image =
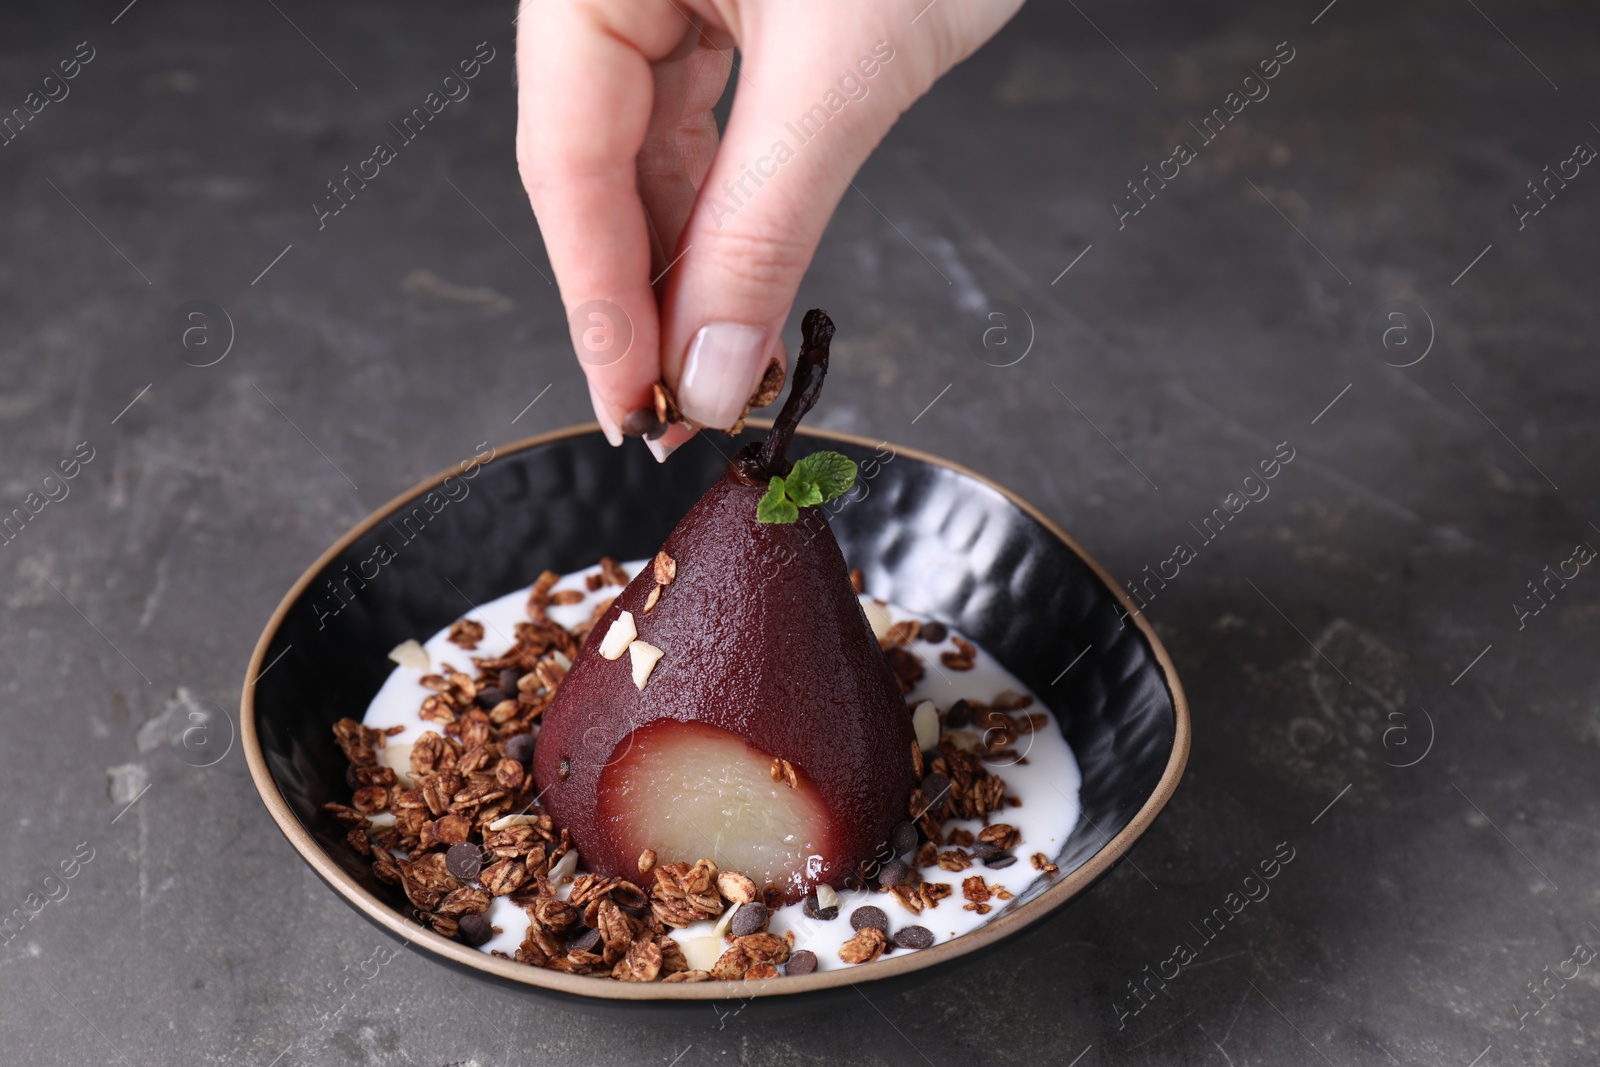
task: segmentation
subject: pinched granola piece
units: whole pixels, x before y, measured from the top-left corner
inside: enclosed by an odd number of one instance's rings
[[[884,932],[873,925],[861,929],[839,949],[838,956],[846,964],[859,964],[873,961],[880,957],[888,944]]]
[[[549,606],[570,606],[582,602],[585,598],[585,592],[574,589],[554,591],[550,596],[548,602]]]
[[[765,963],[753,963],[746,971],[744,977],[747,980],[769,979],[779,977],[782,973],[775,966]]]
[[[1057,873],[1059,868],[1054,863],[1050,862],[1048,857],[1042,852],[1036,852],[1031,856],[1031,861],[1034,868],[1042,872],[1048,877],[1052,877]]]
[[[658,585],[652,587],[647,597],[642,609],[643,613],[648,614],[653,608],[659,600],[663,587]]]
[[[937,864],[941,869],[953,872],[959,872],[972,866],[972,860],[968,853],[960,849],[952,849],[938,853]]]
[[[648,877],[656,866],[657,853],[651,849],[645,849],[641,853],[637,862],[638,871],[641,877]]]

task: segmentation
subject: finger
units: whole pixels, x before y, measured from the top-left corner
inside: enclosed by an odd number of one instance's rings
[[[712,108],[725,88],[732,61],[731,53],[700,45],[680,61],[654,64],[654,103],[644,143],[638,158],[639,189],[653,237],[652,278],[661,275],[668,267],[681,232],[690,215],[699,186],[709,168],[717,146],[718,134]]]
[[[835,33],[787,32],[785,27],[750,27],[738,91],[727,129],[678,247],[684,256],[668,277],[662,305],[662,369],[682,413],[700,426],[726,428],[736,425],[774,361],[781,367],[785,359],[780,332],[828,219],[862,162],[890,127],[924,78],[896,76],[896,51],[888,41],[866,32],[863,45],[842,45]]]
[[[731,50],[713,49],[703,36],[682,62],[657,63],[654,67],[655,102],[638,163],[639,191],[645,206],[651,241],[652,276],[659,294],[662,280],[674,264],[671,258],[683,228],[690,216],[698,191],[717,149],[718,133],[712,108],[723,93],[732,62]],[[694,433],[693,427],[679,422],[659,438],[648,434],[645,442],[658,462],[662,462]]]
[[[538,219],[566,310],[573,344],[582,364],[600,424],[612,444],[621,444],[621,430],[631,412],[653,409],[652,386],[660,378],[657,303],[651,284],[649,239],[645,211],[637,190],[636,162],[648,126],[652,95],[651,57],[666,56],[683,36],[684,21],[671,4],[637,3],[621,5],[625,18],[609,21],[605,13],[586,5],[558,0],[529,0],[518,19],[518,164],[527,191]]]

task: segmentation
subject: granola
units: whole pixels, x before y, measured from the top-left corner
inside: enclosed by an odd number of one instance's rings
[[[771,978],[815,970],[817,954],[795,948],[795,935],[769,932],[766,922],[782,901],[776,890],[703,857],[693,862],[663,862],[648,848],[638,857],[636,877],[619,878],[578,871],[570,837],[541,809],[529,767],[538,725],[578,652],[612,599],[556,587],[561,576],[546,570],[532,587],[510,648],[495,656],[477,654],[486,637],[484,623],[463,618],[450,626],[445,638],[464,655],[444,657],[423,675],[419,716],[432,727],[405,745],[388,743],[400,727],[379,731],[347,717],[333,726],[334,739],[349,763],[350,797],[323,806],[380,882],[398,887],[419,921],[440,933],[479,947],[500,931],[488,921],[496,897],[503,897],[527,916],[527,931],[511,960],[565,972],[632,982],[687,982]],[[934,747],[913,746],[911,757],[919,782],[895,838],[897,857],[850,883],[884,893],[913,917],[930,912],[960,887],[963,909],[983,914],[1013,898],[1011,892],[973,869],[1007,867],[1024,841],[1016,826],[992,818],[1016,801],[989,765],[1016,755],[1013,744],[1050,724],[1029,696],[1007,690],[985,703],[967,698],[939,711],[941,733]],[[881,908],[855,908],[863,923],[836,953],[845,964],[869,963],[887,952],[928,947],[934,936],[925,926],[893,926]],[[926,661],[912,645],[945,641],[944,625],[907,620],[890,624],[879,641],[891,671],[908,695],[925,673]],[[720,955],[690,961],[672,931],[719,918]],[[654,582],[648,604],[654,606],[676,579],[677,562],[662,552],[646,565]],[[607,557],[583,585],[592,593],[629,583],[627,571]],[[955,650],[938,655],[946,669],[972,670],[978,649],[957,635],[947,635]],[[839,915],[838,895],[823,887],[805,901],[805,914],[824,923]],[[567,628],[551,620],[548,610],[597,600],[589,619]],[[797,768],[775,757],[773,781],[797,788]],[[1030,865],[1047,878],[1058,872],[1044,852],[1034,852]],[[958,820],[976,820],[976,830],[948,825]],[[953,881],[926,881],[942,872]]]

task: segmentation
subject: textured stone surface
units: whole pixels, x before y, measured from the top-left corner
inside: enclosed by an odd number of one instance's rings
[[[464,1007],[465,981],[412,954],[363,966],[385,942],[305,870],[262,812],[236,749],[208,767],[227,728],[204,707],[232,709],[252,641],[284,590],[316,554],[376,504],[476,447],[589,418],[539,238],[514,174],[509,4],[218,5],[141,0],[112,22],[121,3],[36,5],[0,15],[0,110],[9,111],[85,38],[96,55],[0,154],[4,215],[0,515],[85,441],[95,457],[0,553],[6,736],[2,893],[9,913],[84,842],[94,856],[0,951],[5,1059],[33,1063],[1014,1063],[1147,1064],[1591,1064],[1600,1003],[1593,964],[1534,1000],[1525,984],[1558,972],[1581,940],[1597,945],[1600,578],[1590,564],[1520,629],[1514,603],[1582,539],[1597,545],[1595,178],[1587,167],[1520,231],[1511,204],[1595,131],[1594,13],[1574,3],[1337,5],[1038,3],[905,117],[846,197],[796,307],[826,305],[840,325],[835,377],[817,421],[939,452],[1016,488],[1064,525],[1120,579],[1143,578],[1187,540],[1197,553],[1148,605],[1186,680],[1197,728],[1189,774],[1164,818],[1117,871],[1058,920],[973,970],[812,1023],[754,1023],[732,1003],[700,1020],[605,1024],[495,990]],[[465,103],[453,104],[320,233],[310,203],[486,37],[498,51]],[[203,297],[227,309],[237,340],[216,366],[184,366],[164,338],[173,309]],[[1295,57],[1210,145],[1191,129],[1285,39]],[[1295,458],[1210,544],[1193,528],[1283,441]],[[1108,204],[1186,138],[1198,155],[1121,230]],[[1208,945],[1197,928],[1282,841],[1295,857]],[[981,348],[994,301],[1025,309],[1036,337],[1025,359]],[[1128,985],[1156,972],[1185,938],[1199,954],[1142,1009]],[[1377,342],[1392,325],[1409,330],[1405,349]]]

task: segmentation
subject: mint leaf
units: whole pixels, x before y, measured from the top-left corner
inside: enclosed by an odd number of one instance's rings
[[[848,492],[855,482],[857,474],[857,464],[838,452],[824,451],[810,454],[797,461],[787,480],[790,495],[802,506],[830,501]],[[820,499],[802,501],[796,491],[797,485],[814,487]]]
[[[784,478],[774,476],[770,479],[768,491],[758,504],[757,517],[759,522],[768,524],[777,523],[785,524],[794,523],[798,517],[798,507],[787,495]]]
[[[787,495],[797,507],[804,507],[817,505],[824,502],[824,495],[821,489],[812,481],[797,478],[797,472],[792,472],[786,480]]]
[[[857,477],[857,465],[842,454],[824,451],[807,455],[797,462],[786,479],[774,476],[769,480],[769,489],[758,505],[757,516],[759,522],[788,524],[797,521],[800,508],[818,505],[833,500],[850,490]]]

